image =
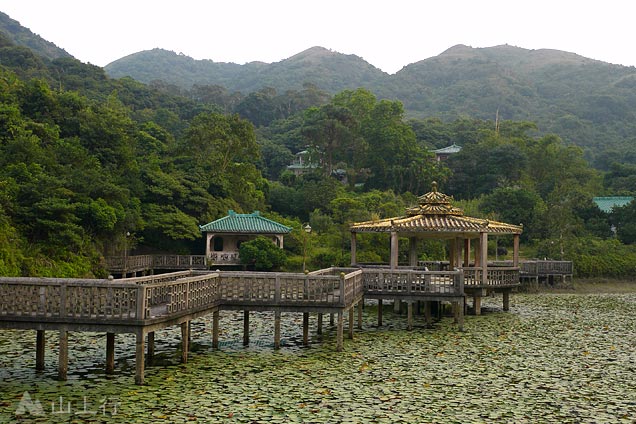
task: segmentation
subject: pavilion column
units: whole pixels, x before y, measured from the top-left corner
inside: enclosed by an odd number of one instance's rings
[[[398,233],[395,231],[391,231],[390,248],[391,253],[390,258],[390,268],[393,269],[397,269],[398,265],[398,251],[399,253],[398,244]]]
[[[415,237],[410,237],[409,240],[409,265],[412,267],[416,267],[418,263],[417,238]]]
[[[520,239],[520,235],[518,234],[514,234],[513,237],[513,267],[518,267],[519,265],[519,257]]]
[[[356,255],[357,255],[356,234],[357,233],[353,232],[351,234],[351,260],[350,262],[353,267],[357,264],[357,260]]]
[[[464,241],[464,267],[468,267],[470,264],[471,243],[469,238],[465,238]]]
[[[464,245],[463,240],[462,238],[458,237],[456,238],[455,247],[456,247],[455,252],[455,256],[456,260],[455,263],[455,268],[461,268],[462,264],[462,249]]]
[[[477,268],[481,266],[481,239],[478,240],[480,241],[476,243],[474,248],[475,252],[474,255],[475,267]]]
[[[213,234],[208,232],[207,234],[206,232],[206,258],[210,257],[210,243],[213,236]]]
[[[486,286],[488,282],[487,277],[487,269],[488,247],[488,233],[482,232],[484,233],[480,233],[480,246],[481,244],[480,251],[481,260],[482,274],[482,284]]]
[[[456,266],[456,238],[455,240],[454,238],[450,240],[449,253],[449,270],[453,270]]]

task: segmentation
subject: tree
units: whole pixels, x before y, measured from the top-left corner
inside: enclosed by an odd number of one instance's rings
[[[285,264],[286,260],[286,256],[284,251],[276,246],[271,240],[263,236],[258,236],[256,239],[241,243],[239,250],[239,255],[241,263],[253,267],[258,271],[269,271],[279,268]]]

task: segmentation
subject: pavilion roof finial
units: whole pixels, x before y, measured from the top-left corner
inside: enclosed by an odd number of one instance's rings
[[[418,205],[407,209],[406,212],[408,216],[423,215],[454,215],[459,216],[463,215],[463,211],[459,208],[455,207],[451,204],[452,197],[438,191],[437,181],[432,181],[432,191],[423,195],[418,198]]]

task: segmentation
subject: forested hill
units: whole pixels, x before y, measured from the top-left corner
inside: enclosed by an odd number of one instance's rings
[[[118,60],[105,67],[106,72],[113,77],[129,76],[143,82],[160,80],[188,89],[194,84],[222,86],[230,91],[252,92],[269,86],[280,93],[290,90],[300,90],[306,82],[331,93],[357,87],[365,87],[380,97],[403,102],[408,115],[416,117],[439,117],[447,121],[464,116],[493,120],[497,114],[502,119],[535,121],[542,133],[557,133],[567,142],[586,148],[588,157],[599,167],[617,157],[636,163],[633,146],[636,132],[636,69],[589,59],[573,53],[547,49],[531,50],[505,45],[486,48],[475,48],[457,45],[437,56],[408,65],[394,75],[386,74],[355,55],[345,55],[319,47],[314,47],[280,62],[269,64],[252,62],[244,65],[195,60],[186,56],[159,49],[137,53]]]
[[[28,48],[37,54],[47,59],[66,58],[70,58],[73,56],[63,49],[48,41],[24,27],[17,21],[12,19],[4,13],[0,12],[0,31],[5,38],[14,44]],[[6,41],[0,43],[0,47],[5,47]]]
[[[106,73],[115,78],[129,76],[139,81],[147,83],[158,80],[188,89],[193,85],[220,85],[231,91],[252,92],[268,87],[281,91],[301,89],[307,82],[331,93],[335,93],[347,89],[354,89],[362,86],[370,88],[381,87],[389,76],[357,56],[338,53],[321,47],[313,47],[287,59],[274,63],[252,62],[242,65],[231,63],[215,62],[211,60],[196,60],[185,55],[157,48],[132,54],[111,63],[105,67]]]

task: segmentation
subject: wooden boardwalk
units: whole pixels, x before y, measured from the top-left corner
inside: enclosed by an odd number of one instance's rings
[[[143,384],[146,349],[149,356],[154,354],[154,331],[180,324],[182,335],[182,361],[187,362],[189,331],[189,321],[212,313],[213,321],[213,348],[219,348],[219,311],[224,310],[244,310],[244,344],[249,344],[249,317],[251,311],[274,311],[274,348],[280,347],[280,317],[282,312],[303,313],[303,343],[308,344],[309,313],[318,313],[318,332],[322,332],[322,315],[326,313],[337,315],[337,350],[343,350],[344,314],[348,312],[348,336],[353,339],[354,311],[358,310],[358,327],[362,325],[362,298],[377,299],[381,307],[383,299],[391,299],[408,304],[408,328],[412,327],[413,303],[425,301],[427,322],[430,318],[430,304],[434,301],[449,301],[454,307],[456,321],[461,329],[463,325],[464,303],[464,271],[430,271],[342,268],[331,268],[306,274],[282,273],[186,271],[132,278],[96,280],[43,278],[0,278],[0,329],[37,330],[36,353],[36,369],[44,368],[45,330],[59,331],[58,375],[61,380],[66,378],[68,366],[68,331],[107,332],[106,369],[111,374],[114,370],[114,346],[116,333],[134,333],[136,337],[136,384]],[[382,325],[382,308],[378,307],[378,324]]]

